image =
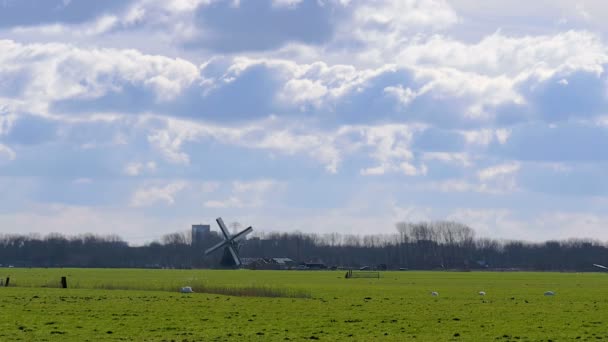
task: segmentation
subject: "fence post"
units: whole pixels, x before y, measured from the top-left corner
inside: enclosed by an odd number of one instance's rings
[[[67,278],[64,276],[61,277],[61,282],[62,288],[67,288]]]
[[[3,286],[8,287],[9,285],[10,279],[11,278],[7,277],[5,283],[5,285]]]

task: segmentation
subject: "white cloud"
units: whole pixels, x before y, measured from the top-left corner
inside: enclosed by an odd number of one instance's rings
[[[131,206],[136,207],[141,207],[153,205],[163,201],[166,205],[171,205],[175,203],[175,196],[186,187],[186,182],[178,182],[170,183],[164,186],[145,186],[135,191],[131,199]]]
[[[202,193],[212,193],[219,189],[220,185],[220,183],[219,182],[211,181],[206,181],[208,182],[203,182],[200,189]]]
[[[506,2],[486,2],[482,4],[475,0],[451,0],[450,2],[457,13],[472,22],[478,34],[486,34],[494,32],[498,28],[509,29],[516,32],[548,32],[562,30],[571,27],[590,27],[596,29],[606,29],[606,20],[608,16],[608,8],[605,2],[594,0],[581,0],[577,1],[563,0],[540,0],[532,2],[524,0],[513,0]],[[508,25],[513,22],[515,17],[518,23],[526,23],[522,26]],[[473,18],[485,18],[482,22]]]
[[[428,82],[419,92],[430,93],[434,98],[446,100],[450,98],[455,98],[468,99],[468,103],[465,107],[462,115],[467,118],[480,119],[487,119],[492,117],[491,109],[503,104],[524,104],[525,100],[515,89],[518,80],[501,75],[493,77],[470,72],[465,72],[451,68],[433,67],[420,67],[413,70],[417,78],[424,80]]]
[[[280,184],[275,181],[271,180],[259,180],[257,181],[244,182],[242,181],[235,181],[233,184],[233,191],[237,193],[265,193],[272,190],[277,188]]]
[[[269,149],[279,151],[287,154],[304,153],[324,163],[327,171],[331,173],[337,173],[338,165],[341,159],[340,152],[334,143],[334,139],[330,133],[326,135],[322,133],[311,133],[297,134],[284,129],[267,132],[259,141],[250,142],[255,148]]]
[[[401,85],[393,86],[385,87],[384,90],[385,93],[392,96],[398,100],[402,105],[407,105],[415,98],[417,94],[411,89],[409,87],[405,88]]]
[[[370,125],[345,125],[329,131],[317,131],[309,127],[286,127],[285,123],[264,120],[256,123],[240,126],[226,127],[180,119],[148,116],[140,122],[143,127],[152,126],[152,131],[148,136],[148,141],[170,162],[187,165],[190,159],[188,155],[180,149],[185,142],[193,142],[209,138],[221,143],[242,147],[275,151],[289,155],[301,154],[321,162],[329,173],[337,173],[339,164],[345,156],[361,153],[368,153],[371,158],[377,161],[378,165],[361,170],[361,174],[382,174],[390,172],[400,172],[407,175],[422,175],[427,173],[426,165],[413,165],[414,155],[410,148],[414,133],[424,130],[425,126],[417,124],[409,125],[404,124]],[[161,121],[165,127],[158,128]]]
[[[152,145],[156,146],[166,159],[168,161],[177,164],[188,164],[190,160],[189,156],[185,153],[180,151],[183,140],[180,136],[172,137],[169,131],[159,131],[154,132],[148,136],[148,140]],[[193,139],[189,137],[191,136],[186,136],[185,139]]]
[[[2,233],[15,232],[23,233],[32,232],[43,234],[57,232],[67,235],[73,235],[91,233],[103,235],[115,234],[131,243],[142,244],[160,238],[162,235],[176,231],[168,227],[188,229],[191,222],[197,222],[188,217],[159,218],[139,211],[135,212],[124,208],[105,208],[81,206],[74,206],[55,204],[37,204],[22,210],[0,213],[0,227],[5,227]],[[11,227],[27,227],[27,232],[20,228],[11,229]]]
[[[9,132],[17,117],[15,114],[12,114],[4,113],[2,101],[0,99],[0,136],[1,136],[8,133]]]
[[[471,183],[464,180],[445,180],[443,181],[431,182],[427,185],[422,185],[421,188],[425,190],[430,190],[442,192],[446,193],[465,192],[484,192],[484,188],[478,184]]]
[[[167,161],[177,164],[189,164],[190,160],[189,156],[185,153],[181,151],[182,143],[196,141],[203,138],[211,138],[224,143],[230,143],[235,144],[240,141],[247,133],[264,129],[261,127],[248,126],[240,127],[224,127],[217,125],[197,122],[189,120],[178,119],[160,116],[146,115],[141,118],[139,125],[144,129],[151,129],[147,137],[150,144],[157,148]],[[244,145],[249,146],[250,142],[242,141]]]
[[[505,163],[483,169],[478,172],[478,178],[481,184],[482,191],[492,193],[507,193],[519,190],[516,179],[517,174],[521,166],[519,162],[508,162],[510,163]]]
[[[388,168],[384,165],[378,165],[380,166],[366,168],[360,171],[361,174],[365,176],[372,175],[372,176],[379,175],[383,175],[388,172]]]
[[[15,160],[16,156],[16,154],[14,150],[7,146],[2,144],[0,144],[0,161],[3,159],[5,159],[9,161]]]
[[[549,239],[588,238],[601,239],[608,242],[608,235],[606,231],[606,226],[608,226],[608,217],[604,215],[591,212],[560,211],[556,212],[547,212],[540,214],[534,225],[538,235],[537,239],[543,241]]]
[[[194,14],[197,8],[214,2],[214,0],[176,0],[172,1],[152,0],[136,0],[122,10],[100,15],[90,20],[80,23],[57,22],[59,23],[22,26],[18,26],[11,29],[11,33],[15,34],[19,37],[43,37],[50,39],[69,41],[93,39],[101,40],[106,36],[114,36],[127,35],[131,33],[141,31],[143,37],[151,35],[155,36],[156,40],[165,43],[171,41],[175,42],[192,36],[196,30],[193,20]]]
[[[426,37],[409,38],[401,34],[398,42],[391,44],[384,43],[384,37],[374,39],[382,43],[375,46],[367,46],[361,50],[338,51],[335,60],[347,58],[355,65],[363,65],[370,69],[385,68],[391,64],[394,68],[412,73],[415,79],[421,86],[417,89],[404,85],[386,84],[385,92],[395,98],[402,104],[409,104],[422,94],[427,94],[438,101],[448,101],[452,99],[462,99],[458,103],[461,108],[451,108],[468,118],[489,120],[496,117],[495,108],[504,104],[527,105],[527,100],[521,92],[523,86],[531,87],[556,76],[567,77],[576,72],[587,72],[600,74],[608,60],[606,49],[598,34],[585,31],[570,31],[544,36],[507,36],[497,32],[484,38],[476,44],[456,40],[447,36],[437,35]]]
[[[478,172],[478,176],[481,181],[486,181],[495,179],[502,176],[511,175],[517,172],[520,168],[520,164],[515,162],[506,163],[483,169]]]
[[[182,59],[174,59],[161,56],[146,55],[134,50],[100,49],[83,49],[65,44],[20,44],[10,40],[0,40],[0,78],[6,72],[8,77],[20,74],[28,80],[18,98],[30,100],[23,104],[22,110],[46,113],[50,101],[72,98],[95,98],[113,91],[121,91],[123,86],[129,84],[138,84],[142,87],[152,89],[160,102],[173,98],[199,78],[198,68],[194,64]],[[27,75],[37,75],[32,79]]]
[[[582,31],[569,31],[551,35],[512,37],[506,36],[498,32],[485,37],[479,42],[475,44],[469,44],[441,36],[434,36],[430,39],[419,44],[409,44],[404,46],[397,58],[403,65],[428,65],[459,70],[463,72],[496,77],[503,75],[514,78],[528,77],[532,75],[541,79],[547,79],[557,73],[570,72],[574,70],[582,70],[592,72],[601,72],[602,66],[607,60],[606,50],[598,35],[590,32]]]
[[[468,167],[472,165],[471,159],[469,153],[459,152],[452,153],[446,152],[425,152],[422,157],[423,160],[437,160],[446,163],[460,164],[464,167]]]
[[[202,5],[207,5],[213,2],[215,0],[176,0],[172,1],[154,0],[140,0],[139,5],[158,6],[163,8],[168,11],[173,12],[189,12],[193,11],[197,8]]]
[[[221,200],[208,200],[204,202],[204,206],[208,208],[222,209],[225,208],[253,208],[262,207],[267,204],[267,200],[271,197],[276,198],[285,188],[285,184],[273,180],[263,179],[264,180],[248,181],[236,181],[232,183],[232,193],[228,198]]]
[[[408,190],[424,192],[434,191],[444,193],[473,193],[486,194],[495,196],[508,194],[521,190],[518,186],[516,179],[521,164],[513,162],[499,165],[479,170],[476,177],[471,177],[440,179],[428,179],[420,180],[407,186]],[[463,167],[473,167],[465,156],[439,153],[432,153],[423,155],[423,160],[439,160],[448,163],[454,163]]]
[[[204,202],[204,206],[208,208],[216,209],[237,208],[243,208],[245,205],[242,200],[236,197],[229,197],[229,198],[222,200],[209,200]]]
[[[481,208],[460,208],[454,210],[446,216],[446,219],[463,223],[468,225],[474,229],[479,237],[485,238],[502,239],[516,239],[529,240],[532,238],[536,239],[538,237],[531,237],[529,223],[523,220],[515,218],[513,212],[507,209],[501,208],[479,209]]]
[[[310,102],[315,105],[319,105],[321,100],[328,92],[327,88],[319,81],[313,81],[306,79],[292,79],[285,84],[282,92],[278,96],[283,102],[292,103],[303,103]]]
[[[298,63],[288,59],[268,58],[253,58],[240,56],[229,59],[216,59],[203,64],[201,68],[203,77],[209,82],[213,84],[214,91],[218,89],[223,85],[229,85],[237,79],[246,71],[256,67],[264,67],[281,85],[273,97],[282,105],[291,105],[297,108],[301,105],[309,103],[318,107],[325,105],[324,109],[346,96],[356,91],[361,86],[371,79],[386,72],[395,71],[393,66],[380,66],[376,68],[357,68],[353,65],[340,63],[330,65],[323,61],[315,61],[311,63]],[[215,67],[220,64],[220,60],[229,65],[221,65],[223,71],[218,75]]]
[[[0,41],[8,51],[19,50],[19,54],[0,55],[0,62],[5,63],[12,72],[30,72],[41,75],[25,88],[22,97],[35,98],[35,101],[23,102],[19,105],[22,110],[46,113],[51,101],[70,98],[95,98],[111,92],[121,92],[126,84],[155,91],[157,102],[169,101],[181,95],[187,87],[199,87],[199,94],[207,94],[231,83],[252,66],[265,66],[283,85],[272,94],[279,104],[297,107],[308,104],[313,106],[315,116],[323,117],[324,112],[332,112],[338,103],[351,102],[359,96],[361,90],[380,75],[397,72],[411,73],[420,86],[415,89],[408,85],[388,83],[383,88],[386,95],[405,105],[415,102],[420,95],[425,94],[435,101],[459,103],[444,116],[463,116],[469,119],[493,119],[495,107],[507,103],[525,105],[526,99],[519,93],[518,86],[530,79],[543,80],[558,72],[567,73],[582,70],[598,71],[606,60],[602,44],[597,47],[596,38],[574,31],[568,38],[558,39],[539,55],[550,54],[553,50],[567,49],[579,34],[586,38],[591,51],[586,57],[584,48],[575,46],[578,56],[570,61],[559,60],[542,64],[542,68],[528,60],[520,62],[521,66],[512,73],[497,73],[511,65],[489,67],[485,70],[469,70],[465,62],[460,64],[426,56],[433,45],[421,45],[409,55],[409,62],[399,61],[400,67],[390,64],[382,64],[373,68],[359,68],[354,65],[330,64],[323,62],[303,64],[283,59],[238,57],[226,59],[228,64],[214,77],[207,75],[201,77],[195,65],[185,60],[143,54],[130,50],[103,49],[87,50],[64,44],[37,44],[21,45],[11,41]],[[167,152],[168,158],[176,162],[187,163],[185,156],[171,153],[173,141],[160,135],[150,137]],[[518,46],[504,53],[519,54],[519,44],[525,47],[526,38],[509,38],[498,35],[495,39],[513,41]],[[491,44],[481,42],[482,49],[500,47],[500,43]],[[466,44],[459,42],[453,49],[466,51]],[[23,60],[17,57],[22,54],[38,56]],[[210,69],[208,60],[201,69],[204,74]],[[496,132],[498,139],[505,139],[504,130]],[[77,70],[72,73],[61,73],[68,68]],[[438,38],[436,44],[450,43]],[[284,105],[275,110],[285,110]],[[471,59],[465,56],[463,62]],[[535,39],[528,44],[536,44]],[[530,54],[538,53],[531,49]]]
[[[398,222],[413,222],[432,221],[434,217],[432,208],[427,207],[415,206],[406,206],[402,207],[392,202],[391,209],[391,214],[393,221],[393,225]]]
[[[141,174],[142,172],[147,171],[152,171],[156,170],[157,166],[155,162],[151,161],[145,163],[141,162],[132,162],[127,164],[124,168],[123,172],[127,175],[132,176],[136,176]]]
[[[594,213],[565,211],[553,212],[538,212],[531,218],[518,217],[517,213],[512,210],[501,208],[484,209],[468,208],[462,208],[452,211],[447,217],[448,219],[464,223],[475,229],[480,237],[500,239],[531,241],[545,241],[553,239],[586,238],[600,239],[604,240],[608,239],[605,228],[608,223],[608,217]]]
[[[465,138],[465,143],[472,145],[487,146],[495,141],[501,144],[505,144],[508,140],[510,136],[511,132],[509,129],[502,128],[500,129],[483,129],[463,131],[458,132]]]
[[[573,171],[573,167],[564,163],[554,162],[553,163],[549,162],[550,163],[539,163],[542,165],[549,168],[550,169],[555,172],[560,173],[569,173]]]
[[[369,43],[397,45],[409,36],[425,29],[436,30],[442,30],[458,22],[458,16],[445,0],[393,0],[379,1],[373,0],[364,2],[355,8],[351,22],[347,23],[343,29],[356,37]]]
[[[95,36],[106,33],[120,24],[119,20],[116,16],[110,15],[106,15],[98,18],[93,21],[82,24],[70,25],[57,23],[33,26],[19,26],[12,29],[12,32],[18,35],[39,35],[51,37],[69,36],[82,38],[89,36]]]
[[[600,127],[608,128],[608,115],[603,115],[596,117],[594,121],[595,125],[599,126]]]
[[[367,146],[372,148],[371,157],[378,161],[379,165],[360,170],[362,175],[379,175],[391,172],[400,172],[409,176],[421,175],[426,173],[426,166],[422,165],[417,167],[410,162],[414,159],[414,155],[410,147],[415,132],[423,130],[423,126],[413,125],[395,125],[363,126],[356,126],[350,127],[345,131],[358,132],[362,138],[362,145]]]
[[[511,130],[509,129],[498,129],[494,131],[496,132],[495,133],[497,141],[501,144],[506,144],[511,134]]]
[[[399,72],[412,75],[416,86],[408,84],[410,80],[403,77],[403,84],[387,83],[383,88],[386,95],[394,98],[402,105],[409,105],[423,95],[446,106],[445,117],[458,116],[470,120],[493,120],[498,115],[495,110],[500,106],[508,104],[526,106],[528,100],[522,93],[522,86],[534,87],[557,75],[567,77],[576,72],[591,72],[599,75],[608,59],[606,49],[597,35],[583,31],[571,31],[553,35],[512,37],[496,33],[475,44],[466,43],[442,36],[434,36],[405,42],[394,49],[379,50],[380,59],[371,63],[362,63],[351,55],[360,55],[357,51],[345,50],[334,56],[336,60],[349,60],[349,65],[335,64],[319,61],[312,63],[295,63],[286,59],[238,57],[233,60],[232,65],[223,76],[227,80],[232,80],[245,70],[257,65],[263,65],[274,71],[274,75],[283,85],[275,97],[283,104],[290,104],[297,108],[303,104],[312,104],[319,113],[331,112],[340,101],[349,102],[358,97],[362,89],[380,75]],[[216,84],[222,84],[217,80],[211,80]]]
[[[279,7],[283,7],[292,8],[300,4],[303,0],[272,0],[273,6]]]

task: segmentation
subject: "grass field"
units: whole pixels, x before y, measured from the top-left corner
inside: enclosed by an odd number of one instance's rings
[[[416,272],[382,272],[381,279],[344,279],[344,271],[255,271],[74,269],[4,269],[0,271],[0,278],[11,277],[11,287],[0,287],[0,341],[71,341],[128,340],[142,341],[305,340],[324,340],[371,341],[375,340],[456,341],[535,341],[608,340],[608,273],[570,273]],[[192,284],[206,285],[210,288],[263,287],[310,294],[311,298],[279,298],[231,296],[202,293],[178,294],[179,287]],[[58,289],[61,276],[68,276],[68,289]],[[555,297],[547,297],[542,294],[548,290],[556,291]],[[438,291],[439,297],[431,297],[430,291]],[[478,291],[485,291],[488,295],[480,297]]]

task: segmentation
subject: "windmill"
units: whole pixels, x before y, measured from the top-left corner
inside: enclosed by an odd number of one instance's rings
[[[223,236],[224,240],[221,242],[210,248],[205,251],[205,255],[208,255],[213,252],[223,247],[229,252],[234,262],[234,264],[238,269],[242,264],[241,260],[238,253],[238,248],[239,240],[243,239],[246,235],[252,232],[253,230],[251,226],[233,235],[231,235],[229,231],[226,227],[221,217],[215,219],[219,226]]]

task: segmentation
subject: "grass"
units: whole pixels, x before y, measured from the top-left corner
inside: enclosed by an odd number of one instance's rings
[[[264,297],[302,298],[311,298],[310,292],[302,289],[280,288],[276,287],[255,285],[243,286],[229,286],[209,285],[201,281],[190,281],[188,283],[195,293],[216,294],[231,296]],[[167,285],[163,286],[148,288],[143,284],[139,285],[135,284],[107,283],[101,283],[93,285],[93,289],[116,290],[158,291],[176,292],[176,287]],[[71,288],[83,288],[78,285]]]
[[[378,279],[344,279],[344,272],[160,270],[83,269],[0,269],[0,277],[11,276],[11,287],[0,289],[0,340],[14,341],[71,340],[76,341],[121,340],[156,341],[245,340],[296,340],[309,339],[359,341],[382,340],[446,341],[593,340],[608,339],[608,274],[595,273],[386,272]],[[242,295],[248,288],[284,290],[308,294],[309,298],[287,298],[283,296],[261,296],[257,293],[247,296],[238,296],[202,293],[211,289],[235,289]],[[177,292],[181,286],[192,286],[197,293],[185,295]],[[68,289],[53,288],[59,286],[61,276],[68,276]],[[543,295],[546,290],[556,291],[556,297],[547,297]],[[431,297],[430,291],[440,292],[438,297]],[[488,295],[480,297],[478,291],[485,291]],[[207,289],[197,288],[197,284],[203,284]]]
[[[175,292],[185,285],[190,286],[196,293],[218,294],[232,296],[267,297],[311,298],[311,293],[307,289],[265,284],[253,281],[249,282],[234,282],[227,284],[210,281],[210,277],[205,279],[197,276],[201,271],[159,270],[152,271],[148,270],[68,269],[63,273],[56,269],[20,269],[15,273],[20,274],[18,278],[11,278],[10,287],[27,287],[62,288],[60,280],[62,275],[67,274],[69,289],[131,290],[140,291],[160,291]],[[233,271],[216,271],[216,274],[226,274]],[[166,278],[162,280],[162,274],[169,274]]]

